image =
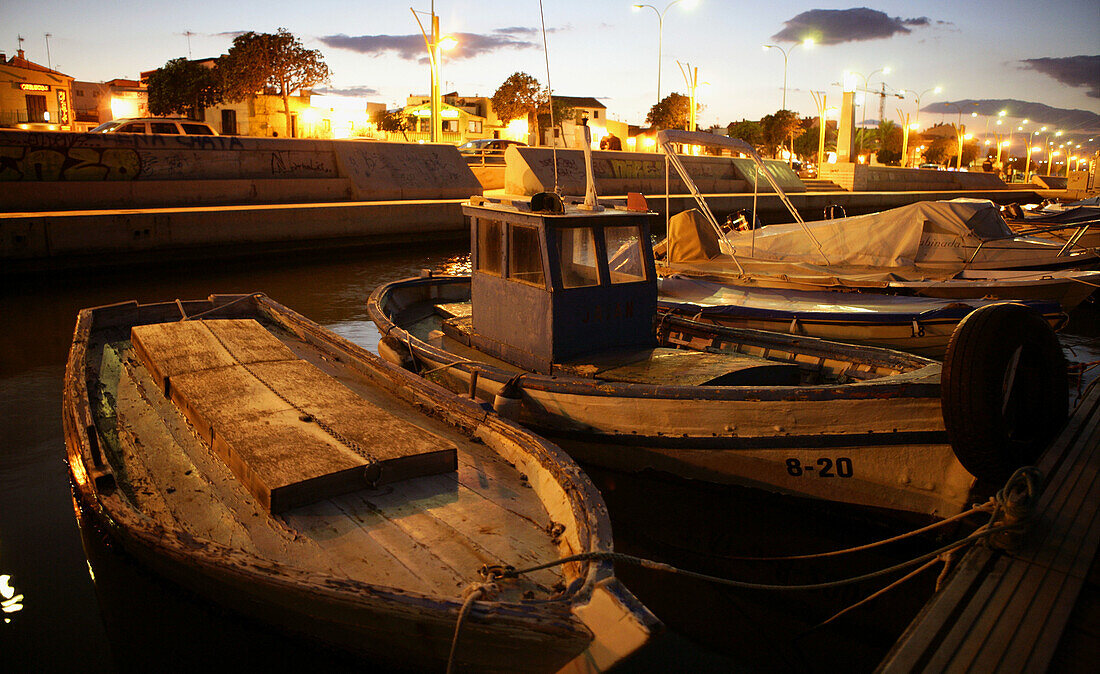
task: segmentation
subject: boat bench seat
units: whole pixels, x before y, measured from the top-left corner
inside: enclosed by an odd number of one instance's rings
[[[308,362],[302,360],[254,319],[234,319],[179,322],[134,326],[130,339],[139,360],[194,428],[248,490],[271,514],[371,486],[456,470],[457,455],[454,443],[415,425],[366,400]]]
[[[611,381],[664,385],[725,386],[798,386],[801,380],[800,369],[797,364],[776,362],[746,354],[717,353],[661,347],[627,349],[580,358],[564,364],[555,364],[555,373],[596,378]]]

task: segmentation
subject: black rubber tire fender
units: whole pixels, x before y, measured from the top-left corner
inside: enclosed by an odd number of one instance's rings
[[[950,338],[941,375],[941,405],[946,430],[955,455],[963,466],[980,481],[996,485],[1003,484],[1017,467],[1034,463],[1064,425],[1068,412],[1068,382],[1065,357],[1055,332],[1036,310],[1018,303],[997,303],[977,309],[964,318]]]

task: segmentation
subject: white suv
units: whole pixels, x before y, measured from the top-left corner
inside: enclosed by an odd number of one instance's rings
[[[206,123],[180,118],[123,118],[106,122],[92,129],[90,133],[129,133],[152,134],[190,135],[218,135],[216,131]]]

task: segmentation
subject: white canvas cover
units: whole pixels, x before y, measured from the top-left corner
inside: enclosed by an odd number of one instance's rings
[[[938,241],[957,242],[969,247],[978,245],[980,241],[1013,236],[994,205],[990,201],[968,200],[919,202],[882,212],[833,220],[767,226],[754,232],[735,232],[727,235],[728,246],[721,241],[723,252],[745,259],[881,268],[911,268],[920,259],[918,249],[925,234]],[[804,227],[809,229],[814,238],[809,237]]]

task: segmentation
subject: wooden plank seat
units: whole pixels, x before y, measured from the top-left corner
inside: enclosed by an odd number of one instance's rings
[[[301,360],[254,319],[237,319],[176,322],[133,327],[130,340],[140,361],[203,438],[253,496],[272,514],[363,488],[456,469],[456,448],[452,442],[414,425],[365,400],[311,364]]]
[[[798,386],[801,381],[801,371],[797,364],[776,362],[754,355],[734,353],[718,353],[662,347],[620,349],[578,358],[567,363],[554,363],[554,373],[621,382],[662,385],[670,384],[700,386]],[[438,311],[447,316],[442,325],[444,335],[466,346],[470,345],[473,331],[471,314],[461,309],[461,305],[436,305]]]

